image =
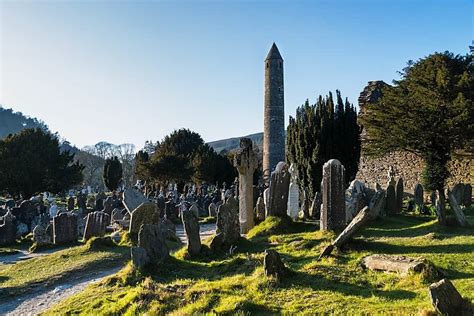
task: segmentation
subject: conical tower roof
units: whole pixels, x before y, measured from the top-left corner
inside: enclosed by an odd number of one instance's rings
[[[265,60],[274,59],[283,60],[279,51],[275,43],[274,42]]]

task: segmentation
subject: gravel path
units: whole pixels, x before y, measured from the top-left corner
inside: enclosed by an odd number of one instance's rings
[[[92,283],[97,282],[106,277],[114,274],[119,271],[121,267],[118,267],[108,270],[89,273],[86,275],[80,275],[70,279],[68,283],[64,283],[55,287],[47,288],[41,288],[34,292],[26,295],[23,295],[14,300],[0,304],[0,315],[36,315],[64,299],[80,292],[88,285]]]

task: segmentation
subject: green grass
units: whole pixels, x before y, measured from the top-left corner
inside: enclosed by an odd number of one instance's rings
[[[84,292],[65,300],[51,309],[46,314],[80,313],[85,314],[161,314],[182,315],[219,313],[224,314],[265,314],[297,313],[376,314],[419,315],[433,310],[428,295],[427,288],[431,281],[422,275],[411,275],[403,277],[396,274],[367,271],[361,268],[360,262],[363,257],[375,253],[395,254],[426,258],[442,270],[464,297],[474,300],[474,229],[468,228],[440,227],[433,217],[400,215],[371,223],[357,235],[351,243],[331,256],[320,261],[316,260],[323,248],[333,239],[335,234],[317,231],[317,226],[300,223],[293,224],[277,218],[269,218],[251,231],[238,245],[237,252],[231,255],[225,253],[185,260],[180,250],[165,264],[153,273],[140,275],[129,266],[118,274],[88,288]],[[262,266],[263,252],[265,248],[273,248],[281,254],[283,260],[293,272],[289,277],[280,281],[265,277]],[[473,224],[473,217],[469,214],[469,220]]]
[[[13,255],[19,253],[19,250],[18,249],[10,248],[0,248],[0,256]]]
[[[9,296],[16,295],[30,291],[36,286],[50,286],[61,282],[78,273],[85,273],[99,269],[117,266],[124,263],[128,259],[129,249],[125,247],[116,246],[108,247],[93,246],[92,242],[87,244],[70,248],[46,255],[19,262],[13,265],[3,266],[0,272],[0,300]]]

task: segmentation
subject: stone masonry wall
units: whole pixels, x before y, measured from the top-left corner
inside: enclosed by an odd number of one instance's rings
[[[372,158],[361,156],[359,168],[356,178],[371,187],[374,187],[375,183],[379,183],[382,187],[386,186],[388,169],[391,165],[393,167],[397,178],[402,176],[405,186],[405,192],[413,193],[414,188],[416,184],[421,182],[424,163],[422,159],[411,153],[405,152],[394,152],[379,158]],[[468,155],[457,155],[449,164],[448,168],[451,174],[447,181],[448,188],[452,188],[456,184],[460,182],[474,184],[474,162],[473,155]]]

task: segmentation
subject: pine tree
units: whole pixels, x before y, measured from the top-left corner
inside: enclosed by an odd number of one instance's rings
[[[118,187],[122,178],[122,172],[123,174],[122,165],[117,156],[114,156],[114,157],[106,159],[104,167],[103,178],[104,178],[104,182],[107,188],[111,191],[115,191]]]

